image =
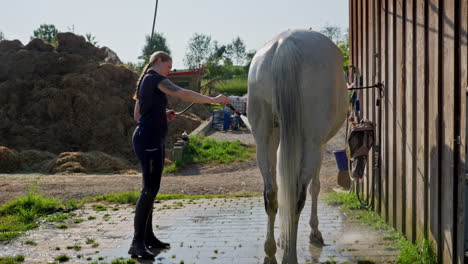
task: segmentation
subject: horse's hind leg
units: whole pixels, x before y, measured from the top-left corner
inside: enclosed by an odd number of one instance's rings
[[[317,209],[318,197],[320,190],[320,170],[322,159],[324,149],[319,146],[315,147],[309,147],[309,151],[306,152],[306,163],[308,164],[307,169],[303,170],[307,173],[310,173],[309,177],[311,179],[309,187],[309,191],[311,196],[311,210],[310,227],[311,225],[310,243],[322,246],[324,242],[321,233],[318,228],[318,220]],[[312,146],[311,144],[306,146]]]
[[[274,226],[276,215],[278,209],[277,192],[278,188],[276,182],[276,155],[279,142],[279,129],[276,125],[271,110],[271,106],[260,104],[258,104],[254,107],[257,108],[253,115],[249,115],[249,120],[252,120],[252,130],[256,141],[258,166],[264,179],[264,195],[265,209],[268,216],[268,221],[267,234],[264,246],[266,257],[265,255],[264,263],[277,263],[275,256],[276,252],[276,247],[274,235]]]

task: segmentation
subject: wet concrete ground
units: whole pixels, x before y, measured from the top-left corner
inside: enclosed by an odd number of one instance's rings
[[[162,240],[171,243],[172,249],[160,252],[154,262],[148,261],[139,263],[159,263],[163,264],[174,263],[201,263],[244,264],[263,263],[264,252],[263,247],[267,220],[261,196],[252,198],[238,198],[190,200],[171,200],[155,204],[154,223],[157,236]],[[87,263],[95,261],[99,263],[108,263],[120,257],[128,258],[127,251],[132,238],[133,228],[133,207],[126,205],[106,205],[107,211],[97,211],[88,203],[84,208],[76,211],[76,216],[64,221],[68,228],[59,230],[60,223],[45,222],[38,228],[5,245],[0,246],[0,256],[11,256],[22,254],[26,257],[25,263],[46,263],[54,261],[55,257],[65,254],[72,258],[66,263]],[[323,201],[319,201],[319,226],[325,241],[325,246],[319,247],[311,246],[308,241],[309,232],[310,200],[309,198],[300,218],[298,241],[298,263],[347,263],[355,263],[364,259],[372,260],[376,263],[387,263],[393,260],[398,251],[387,248],[393,242],[382,239],[385,234],[370,227],[354,222],[337,207],[329,205]],[[276,254],[279,263],[281,263],[281,249]],[[34,241],[38,245],[29,245],[25,241]]]

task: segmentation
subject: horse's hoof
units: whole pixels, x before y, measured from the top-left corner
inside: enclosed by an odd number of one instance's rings
[[[310,243],[317,246],[322,246],[324,245],[324,241],[322,235],[320,231],[316,231],[318,232],[311,232],[310,237]]]
[[[272,258],[265,256],[264,260],[264,264],[277,264],[277,261],[275,257],[273,256]]]

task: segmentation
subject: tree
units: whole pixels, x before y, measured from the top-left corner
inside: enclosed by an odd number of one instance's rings
[[[240,38],[241,37],[238,37],[233,40],[231,44],[227,45],[227,52],[229,56],[230,59],[237,65],[244,65],[247,63],[246,59],[247,61],[246,47],[244,43]]]
[[[347,68],[347,67],[349,64],[349,39],[348,34],[346,34],[345,39],[337,42],[337,46],[339,47],[342,52],[343,56],[344,71],[346,72]]]
[[[5,40],[5,36],[3,32],[1,30],[0,32],[0,41]]]
[[[342,39],[342,35],[341,30],[340,28],[336,26],[326,25],[325,27],[320,30],[320,32],[329,38],[334,42],[336,43],[338,41]]]
[[[85,37],[87,42],[88,42],[97,47],[100,47],[96,44],[98,43],[95,38],[95,36],[94,36],[90,33],[86,33]]]
[[[189,49],[185,55],[184,62],[186,66],[190,69],[194,69],[198,68],[201,64],[207,63],[210,57],[221,57],[217,56],[220,51],[218,47],[216,41],[212,46],[211,36],[199,33],[195,33],[189,40],[187,49]]]
[[[169,53],[167,54],[171,54],[171,52],[167,44],[167,40],[166,39],[162,33],[155,33],[152,39],[150,35],[146,35],[146,43],[142,50],[142,55],[137,58],[143,60],[145,65],[148,62],[150,57],[154,52],[159,51],[163,51]]]
[[[250,67],[250,65],[252,60],[256,53],[256,50],[250,50],[250,51],[246,53],[246,59],[247,63],[245,67],[247,68],[247,71]]]
[[[41,24],[39,28],[33,31],[33,37],[30,39],[35,38],[40,38],[52,44],[57,44],[57,40],[56,38],[58,31],[56,27],[52,24]]]

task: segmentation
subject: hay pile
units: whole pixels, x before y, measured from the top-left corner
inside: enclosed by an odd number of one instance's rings
[[[138,76],[136,72],[123,65],[115,64],[120,62],[116,54],[108,48],[96,48],[82,37],[69,33],[58,33],[58,46],[49,44],[40,39],[33,39],[25,47],[19,40],[7,41],[0,41],[0,145],[19,151],[23,166],[26,170],[43,170],[47,163],[51,162],[52,156],[65,152],[88,152],[99,151],[115,157],[136,162],[131,143],[131,138],[135,125],[133,118],[134,101],[131,99]],[[206,111],[202,118],[209,116],[206,109],[191,110],[191,114],[181,116],[169,125],[169,134],[179,136],[185,129],[188,133],[201,123],[201,117],[193,113]],[[101,172],[100,168],[90,170],[86,163],[75,164],[57,163],[52,171],[64,170],[86,172]],[[18,170],[15,162],[9,165],[0,163],[0,171]],[[15,155],[3,149],[0,154],[14,159]],[[33,163],[23,162],[29,158],[40,160]],[[172,145],[174,139],[170,136],[168,146]],[[82,158],[74,158],[72,162],[79,162]],[[0,160],[8,160],[2,156]]]
[[[88,153],[78,152],[66,152],[61,154],[48,165],[48,172],[53,173],[65,174],[70,173],[113,173],[129,169],[133,166],[127,161],[123,159],[110,156],[102,152],[97,151],[87,152]]]
[[[130,140],[134,125],[132,118],[133,103],[131,96],[138,74],[124,66],[103,62],[107,53],[85,41],[83,37],[68,33],[58,33],[58,47],[56,47],[44,42],[40,39],[34,39],[24,47],[19,41],[0,41],[0,107],[0,145],[20,150],[34,149],[54,153],[73,151],[100,151],[120,157],[132,157]]]
[[[19,171],[50,173],[57,174],[80,173],[117,173],[134,174],[136,167],[128,161],[121,158],[113,157],[100,151],[82,152],[65,152],[58,155],[45,151],[31,150],[27,150],[19,152],[5,147],[0,147],[0,173],[9,173]]]
[[[21,160],[17,152],[8,148],[0,146],[0,173],[8,173],[17,171],[21,166]]]
[[[19,155],[21,160],[21,170],[26,171],[48,172],[49,165],[57,156],[54,154],[47,151],[30,150],[20,151]]]

